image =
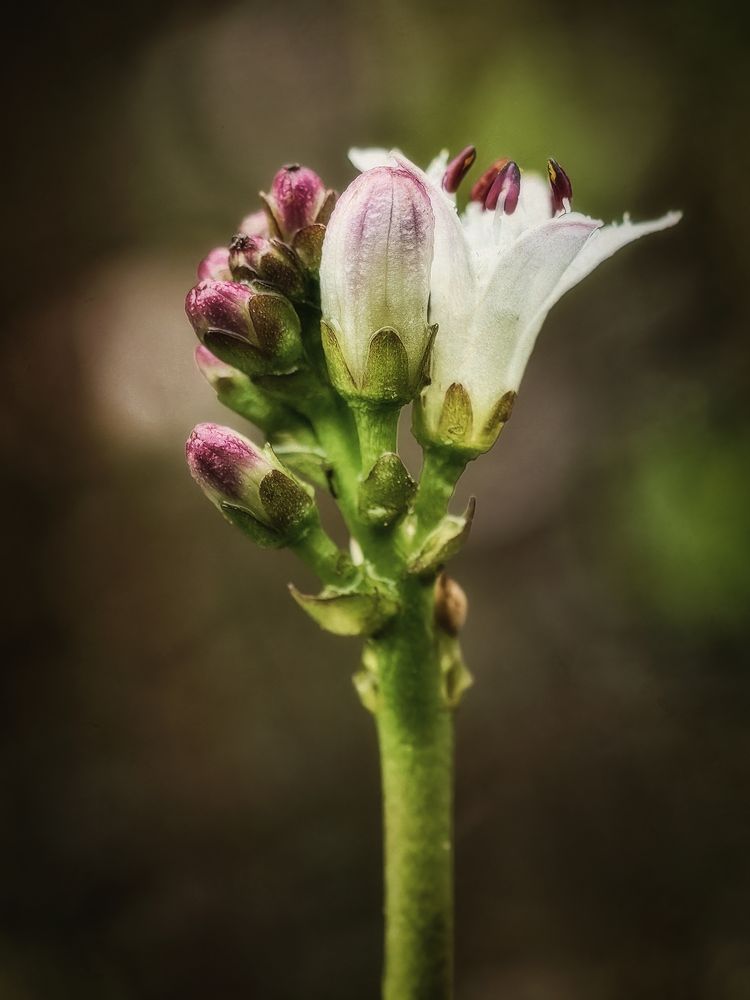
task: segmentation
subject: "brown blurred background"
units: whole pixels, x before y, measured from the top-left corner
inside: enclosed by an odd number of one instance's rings
[[[473,140],[483,160],[510,154],[530,169],[554,154],[572,175],[578,207],[609,220],[628,208],[639,219],[682,207],[682,225],[625,250],[566,298],[548,320],[511,422],[494,452],[472,467],[460,492],[480,497],[474,536],[454,567],[472,602],[465,646],[477,682],[458,715],[458,1000],[745,1000],[750,997],[748,569],[748,316],[747,49],[738,7],[725,3],[508,3],[342,2],[195,3],[135,0],[126,6],[69,4],[17,13],[4,47],[4,385],[1,420],[5,480],[1,768],[5,809],[0,890],[0,996],[5,1000],[375,1000],[380,966],[380,826],[375,738],[350,686],[358,646],[317,632],[286,596],[285,582],[312,583],[288,554],[259,552],[222,522],[191,483],[183,465],[183,442],[193,423],[223,415],[192,364],[194,338],[181,309],[201,254],[229,237],[280,163],[302,159],[340,189],[352,175],[344,155],[349,144],[398,144],[420,161]]]

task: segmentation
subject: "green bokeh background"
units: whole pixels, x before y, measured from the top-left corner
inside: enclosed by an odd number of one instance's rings
[[[226,240],[281,163],[302,159],[340,189],[352,175],[344,154],[350,144],[397,144],[419,161],[474,141],[484,162],[506,154],[533,170],[554,154],[573,177],[576,207],[609,220],[628,210],[638,219],[682,207],[681,226],[626,249],[556,306],[539,341],[511,422],[494,452],[470,468],[457,500],[479,496],[474,535],[454,570],[472,601],[464,646],[477,681],[458,714],[458,1000],[745,1000],[750,997],[748,567],[749,524],[747,57],[740,7],[727,3],[431,3],[134,3],[120,8],[75,4],[16,12],[5,49],[3,391],[5,611],[0,772],[5,789],[0,892],[0,996],[5,1000],[366,1000],[377,997],[380,959],[380,819],[373,729],[350,687],[357,645],[319,633],[286,596],[285,582],[312,583],[290,555],[256,551],[217,517],[190,482],[181,460],[184,438],[199,419],[225,419],[195,369],[181,302],[204,250]]]

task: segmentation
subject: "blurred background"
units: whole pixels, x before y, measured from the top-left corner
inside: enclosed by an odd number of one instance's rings
[[[196,370],[183,300],[202,254],[228,238],[282,162],[302,160],[340,190],[354,174],[344,157],[349,144],[397,144],[419,161],[474,141],[483,163],[505,154],[536,170],[553,154],[572,176],[578,208],[609,220],[629,209],[638,220],[682,207],[681,226],[623,250],[557,306],[546,324],[510,423],[493,453],[471,466],[459,493],[480,497],[473,537],[453,569],[472,600],[464,647],[477,682],[458,714],[457,872],[459,1000],[742,1000],[750,997],[749,548],[748,306],[747,45],[738,7],[726,2],[473,4],[386,0],[370,4],[145,0],[98,6],[74,3],[16,11],[4,48],[3,349],[4,607],[0,752],[5,817],[0,834],[0,996],[5,1000],[369,1000],[377,997],[380,961],[380,823],[374,731],[351,688],[358,644],[319,633],[286,596],[285,582],[313,583],[290,555],[258,551],[218,518],[185,473],[182,443],[195,422],[242,422],[218,407]]]

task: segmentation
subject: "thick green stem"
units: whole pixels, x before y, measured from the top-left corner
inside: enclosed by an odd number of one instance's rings
[[[413,543],[416,547],[431,529],[445,516],[456,485],[466,466],[467,460],[454,452],[446,450],[427,448],[424,453],[424,460],[419,485],[414,504],[412,518],[414,532]]]
[[[372,644],[377,660],[378,686],[376,714],[381,759],[384,806],[385,856],[385,964],[382,1000],[448,1000],[452,995],[453,939],[453,867],[452,790],[453,750],[452,717],[441,693],[441,674],[433,622],[433,585],[411,579],[402,586],[403,606],[397,620]]]
[[[351,406],[357,428],[360,446],[362,477],[366,476],[379,457],[387,452],[396,452],[398,425],[401,406],[386,405],[378,406],[362,403],[356,403]]]

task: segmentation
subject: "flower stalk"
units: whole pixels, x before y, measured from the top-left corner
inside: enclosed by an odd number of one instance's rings
[[[353,683],[363,705],[374,717],[380,754],[383,798],[385,925],[384,1000],[451,1000],[453,993],[453,711],[471,682],[459,645],[468,605],[460,587],[443,569],[467,541],[474,513],[474,499],[460,516],[448,510],[455,488],[467,464],[489,450],[508,421],[527,361],[547,312],[561,296],[622,245],[677,222],[675,212],[651,223],[610,226],[572,211],[572,181],[557,161],[549,160],[547,183],[507,158],[495,159],[471,187],[469,206],[459,217],[455,196],[477,157],[472,145],[450,160],[444,153],[424,172],[397,152],[353,150],[350,158],[362,171],[339,199],[311,169],[293,164],[277,172],[258,210],[245,215],[234,234],[202,260],[185,308],[200,342],[195,362],[223,405],[256,426],[266,439],[265,447],[227,427],[201,423],[187,441],[187,461],[195,481],[228,522],[262,547],[290,549],[314,571],[323,586],[318,594],[304,594],[290,584],[291,596],[316,624],[336,635],[362,637],[365,653]],[[399,456],[398,428],[401,409],[413,402],[413,433],[424,452],[418,484]],[[315,492],[327,492],[337,503],[350,538],[349,552],[337,547],[321,522]]]

